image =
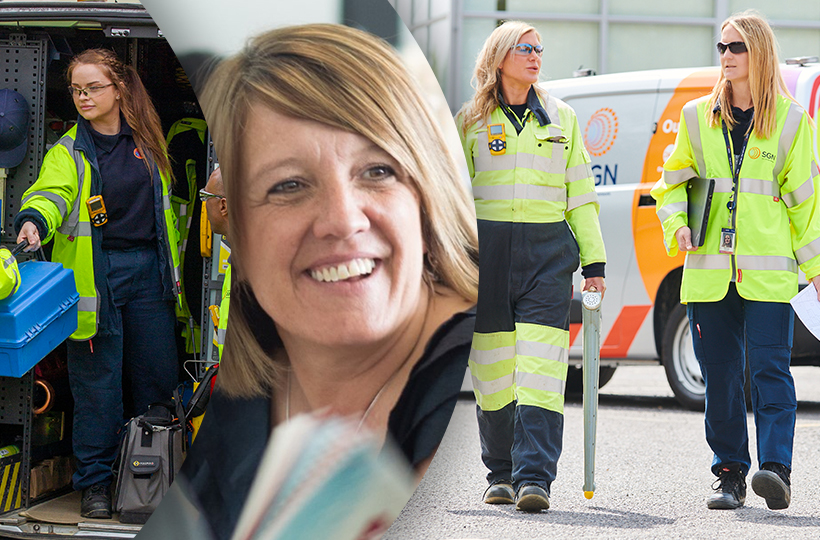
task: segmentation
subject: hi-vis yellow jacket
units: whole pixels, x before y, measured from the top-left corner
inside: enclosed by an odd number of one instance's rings
[[[21,213],[27,210],[35,210],[43,217],[48,227],[48,236],[41,239],[43,243],[54,240],[52,259],[73,270],[76,286],[80,297],[78,305],[78,328],[70,337],[76,340],[89,339],[97,334],[98,329],[101,299],[95,279],[93,229],[85,202],[92,194],[92,185],[99,174],[88,161],[83,149],[94,143],[85,129],[81,130],[78,137],[79,122],[65,134],[46,155],[37,180],[24,194]],[[165,248],[158,259],[167,263],[169,268],[161,273],[173,280],[173,291],[178,303],[180,282],[175,219],[169,200],[167,178],[161,176],[161,209],[156,198],[153,218],[157,223],[157,237]],[[98,194],[102,186],[96,186],[95,190]],[[158,170],[154,164],[154,173],[158,175]]]
[[[229,312],[231,281],[231,267],[229,263],[225,271],[219,310],[219,320],[216,329],[215,342],[217,346],[219,359],[221,360],[226,335]]]
[[[607,261],[598,218],[599,206],[588,154],[583,144],[582,136],[574,110],[562,101],[550,96],[545,100],[539,96],[539,101],[550,119],[543,127],[530,110],[520,135],[500,107],[492,112],[490,124],[504,123],[507,150],[504,154],[494,156],[490,153],[487,126],[480,122],[468,128],[466,136],[462,129],[463,116],[456,118],[471,179],[477,219],[521,223],[552,223],[566,220],[574,233],[580,249],[582,266]]]
[[[797,292],[799,266],[810,279],[820,273],[820,173],[814,157],[811,127],[808,116],[798,104],[783,96],[777,97],[777,127],[770,139],[762,139],[753,132],[749,138],[739,177],[736,213],[736,247],[733,255],[719,253],[721,230],[729,224],[729,203],[733,184],[725,140],[720,126],[712,128],[705,122],[709,96],[690,102],[683,108],[674,151],[665,162],[662,176],[650,192],[657,202],[657,213],[662,224],[668,254],[673,257],[679,251],[674,232],[687,223],[687,180],[694,176],[716,179],[716,183],[704,245],[697,250],[686,254],[681,291],[682,303],[719,301],[724,297],[732,280],[736,281],[738,292],[745,299],[759,301],[788,302]]]

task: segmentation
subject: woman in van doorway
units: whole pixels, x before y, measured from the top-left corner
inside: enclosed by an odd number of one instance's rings
[[[168,197],[171,174],[159,117],[136,71],[108,50],[88,49],[72,59],[67,71],[68,89],[79,114],[78,122],[46,155],[36,183],[25,192],[21,210],[14,220],[19,242],[26,239],[34,250],[43,242],[54,241],[52,259],[73,270],[79,296],[78,326],[68,342],[69,379],[74,400],[73,448],[78,468],[73,478],[74,489],[82,490],[81,515],[87,518],[111,518],[111,476],[124,414],[137,415],[146,411],[152,402],[169,400],[177,383],[178,364],[176,359],[174,301],[178,294],[178,256],[174,219]],[[123,403],[123,388],[126,384],[134,403]]]
[[[709,509],[732,509],[744,506],[747,474],[751,466],[744,394],[745,362],[749,361],[759,469],[751,479],[751,487],[772,510],[788,508],[791,496],[790,479],[796,405],[795,386],[789,369],[794,317],[789,301],[798,291],[798,266],[820,290],[820,227],[818,197],[820,179],[812,145],[812,121],[789,92],[779,69],[775,36],[767,22],[755,11],[733,15],[723,23],[719,43],[721,74],[710,95],[684,105],[674,151],[664,165],[663,175],[652,190],[670,256],[686,250],[680,300],[686,304],[695,351],[706,386],[705,437],[714,454],[711,470],[718,478],[706,503]],[[714,178],[716,183],[704,245],[693,246],[687,219],[687,181],[693,177]]]
[[[572,275],[581,263],[584,280],[583,290],[604,291],[605,252],[598,219],[598,203],[588,156],[574,110],[537,87],[543,49],[538,31],[525,23],[513,21],[502,24],[487,39],[477,60],[474,75],[476,94],[456,116],[472,184],[478,222],[480,279],[476,322],[470,362],[475,395],[483,462],[489,470],[484,500],[488,504],[515,504],[518,510],[536,512],[549,507],[549,493],[562,447],[564,390],[568,365],[570,303],[572,295]]]

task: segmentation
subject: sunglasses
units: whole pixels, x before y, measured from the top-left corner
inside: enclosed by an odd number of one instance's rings
[[[525,56],[529,56],[534,50],[537,56],[542,56],[544,49],[542,45],[533,45],[525,43],[521,43],[511,47],[515,54]]]
[[[727,49],[733,54],[739,54],[747,52],[747,48],[745,43],[740,41],[737,41],[729,43],[718,42],[716,45],[718,51],[720,55],[723,55]]]
[[[203,202],[204,202],[211,198],[225,199],[225,197],[220,195],[215,194],[205,191],[205,189],[200,189],[199,192],[199,199]]]

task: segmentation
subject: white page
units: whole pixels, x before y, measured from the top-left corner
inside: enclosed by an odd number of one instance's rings
[[[819,341],[820,339],[820,302],[817,297],[817,291],[812,281],[806,287],[793,298],[790,302],[795,312],[806,327]]]

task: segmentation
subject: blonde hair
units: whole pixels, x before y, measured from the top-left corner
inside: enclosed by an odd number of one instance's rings
[[[340,25],[315,24],[274,29],[253,38],[241,52],[220,64],[207,81],[201,102],[220,160],[230,215],[236,216],[243,192],[244,169],[241,157],[244,130],[251,107],[261,105],[297,119],[310,120],[364,136],[392,156],[406,172],[419,199],[423,238],[427,251],[424,262],[424,280],[431,289],[437,285],[449,288],[464,298],[476,302],[478,277],[476,224],[472,201],[438,126],[418,87],[388,44],[365,32]],[[219,376],[221,389],[230,395],[247,397],[265,394],[281,381],[284,367],[276,365],[270,357],[282,346],[269,316],[260,307],[248,282],[244,279],[243,258],[251,256],[249,238],[240,219],[231,220],[233,292],[223,360]]]
[[[779,93],[796,102],[787,87],[780,70],[778,55],[778,45],[772,29],[762,15],[752,9],[728,17],[721,27],[722,32],[729,24],[739,33],[748,51],[748,79],[754,111],[754,118],[749,130],[753,130],[763,139],[769,138],[775,131],[777,122],[776,118],[777,98]],[[719,126],[722,117],[730,131],[737,123],[731,112],[732,86],[721,71],[718,80],[713,88],[706,113],[708,125],[713,128]],[[719,103],[719,112],[714,110]]]
[[[486,40],[477,58],[471,83],[476,92],[473,96],[456,115],[461,116],[462,130],[465,135],[468,128],[479,122],[487,122],[495,109],[500,105],[498,95],[501,88],[501,78],[499,69],[508,54],[524,35],[533,31],[540,43],[541,37],[534,27],[522,21],[507,21],[497,27]],[[535,90],[542,98],[546,98],[546,93],[535,85]]]

